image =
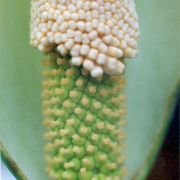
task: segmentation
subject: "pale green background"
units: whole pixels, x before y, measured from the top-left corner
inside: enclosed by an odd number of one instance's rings
[[[179,40],[180,34],[180,1],[178,0],[152,0],[150,1],[140,0],[136,2],[140,21],[141,35],[139,52],[139,56],[134,60],[128,60],[128,65],[126,74],[127,78],[128,111],[127,142],[128,146],[126,154],[128,158],[127,165],[129,170],[128,179],[133,179],[133,177],[138,180],[143,179],[147,173],[157,147],[158,141],[162,139],[160,135],[163,131],[167,123],[165,118],[166,108],[169,98],[175,90],[180,75],[179,71],[180,67],[179,61],[180,55],[180,44]],[[19,165],[30,180],[46,180],[47,178],[44,172],[43,137],[43,132],[41,110],[41,61],[42,57],[39,52],[29,47],[29,10],[30,2],[27,0],[0,0],[0,136],[5,145],[14,159]]]

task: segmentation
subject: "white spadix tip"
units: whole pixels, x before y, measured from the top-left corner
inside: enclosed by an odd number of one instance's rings
[[[83,65],[82,68],[89,72],[94,77],[102,75],[106,73],[114,74],[123,72],[124,66],[119,60],[120,59],[136,57],[137,51],[137,43],[139,36],[138,18],[135,9],[134,0],[99,0],[95,1],[79,0],[53,0],[49,1],[39,0],[31,0],[31,22],[30,27],[31,31],[30,36],[30,43],[44,53],[55,51],[64,56],[69,53],[72,56],[71,63],[77,66]]]
[[[104,66],[104,72],[108,74],[119,74],[123,73],[124,69],[125,69],[125,65],[120,61],[116,60],[118,59],[113,58],[109,58],[106,64],[104,64],[103,68]]]
[[[92,69],[91,72],[91,76],[95,78],[102,77],[103,73],[103,69],[100,67],[96,67]]]
[[[81,65],[83,60],[82,57],[73,57],[71,60],[72,64],[76,66],[80,66]]]

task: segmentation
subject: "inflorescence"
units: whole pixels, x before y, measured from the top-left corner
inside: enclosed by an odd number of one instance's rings
[[[43,100],[43,113],[45,117],[44,124],[47,128],[45,136],[47,143],[45,147],[47,166],[46,170],[51,177],[56,180],[122,180],[126,171],[124,164],[126,158],[122,152],[125,147],[124,140],[126,135],[122,127],[127,123],[123,116],[126,114],[126,109],[125,102],[126,98],[123,92],[125,84],[125,80],[123,76],[110,76],[108,75],[104,76],[100,83],[96,80],[82,76],[79,68],[77,67],[69,66],[67,61],[65,59],[55,58],[57,59],[44,61],[46,68],[43,75],[46,78],[43,83],[44,90],[42,94]]]
[[[47,165],[46,169],[50,177],[56,180],[121,180],[126,172],[124,165],[125,157],[122,152],[125,147],[124,140],[126,135],[122,127],[126,124],[124,117],[126,111],[124,90],[125,82],[123,75],[108,75],[111,74],[122,74],[125,68],[124,59],[136,57],[137,51],[137,41],[139,37],[139,33],[138,20],[133,0],[31,0],[31,44],[44,53],[50,54],[50,59],[43,61],[46,68],[42,75],[46,78],[43,82],[43,113],[45,117],[44,124],[47,128],[45,135],[46,145],[45,150]]]
[[[32,0],[31,19],[31,44],[42,52],[46,53],[57,52],[63,56],[70,54],[71,58],[71,64],[77,66],[82,66],[84,71],[90,73],[92,77],[99,78],[97,77],[102,77],[103,73],[114,74],[121,74],[124,69],[123,58],[133,58],[137,53],[137,40],[139,36],[139,30],[136,12],[134,6],[133,0]]]

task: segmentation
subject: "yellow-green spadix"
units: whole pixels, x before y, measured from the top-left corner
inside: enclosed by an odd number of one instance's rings
[[[125,58],[133,58],[137,53],[137,42],[139,35],[139,29],[133,0],[31,0],[31,31],[30,40],[31,44],[42,52],[50,56],[43,61],[44,67],[43,77],[44,75],[42,99],[43,97],[43,106],[44,124],[47,128],[44,136],[46,141],[45,152],[45,158],[47,163],[46,170],[49,176],[56,180],[122,180],[126,172],[124,165],[125,157],[123,150],[126,146],[124,142],[126,134],[122,126],[126,124],[125,115],[127,110],[125,103],[126,97],[124,93],[125,81],[123,74],[125,67],[124,62]]]

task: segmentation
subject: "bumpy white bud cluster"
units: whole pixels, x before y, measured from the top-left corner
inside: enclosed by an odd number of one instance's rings
[[[137,20],[137,15],[135,11],[133,0],[32,0],[31,19],[31,44],[39,49],[40,51],[45,52],[57,51],[62,55],[67,55],[68,53],[72,56],[71,61],[72,65],[81,66],[94,77],[101,77],[105,71],[105,73],[122,73],[124,69],[124,64],[120,61],[125,58],[133,58],[137,53],[137,40],[139,36],[139,30]]]

